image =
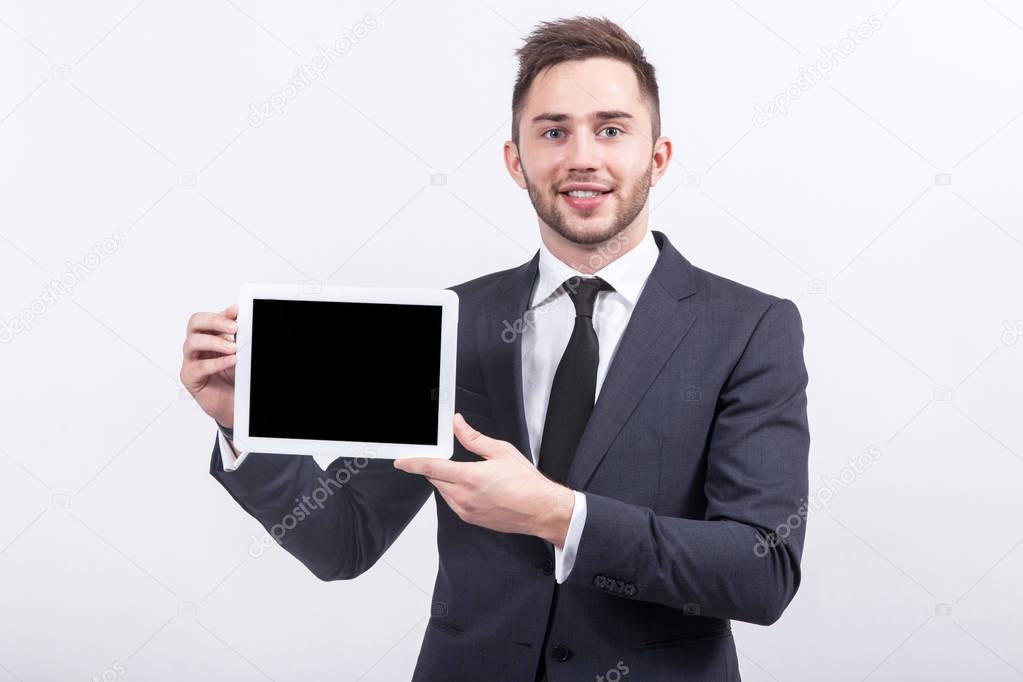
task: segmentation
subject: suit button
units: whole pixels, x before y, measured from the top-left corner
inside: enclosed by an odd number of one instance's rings
[[[546,575],[551,575],[554,571],[554,562],[550,559],[546,559],[542,565],[542,572]]]
[[[559,644],[552,647],[552,656],[556,662],[566,662],[572,657],[573,653],[567,646]]]
[[[624,588],[624,594],[631,597],[635,595],[637,590],[633,583],[627,583]]]
[[[594,578],[594,585],[598,588],[604,589],[607,583],[605,576],[599,575]]]

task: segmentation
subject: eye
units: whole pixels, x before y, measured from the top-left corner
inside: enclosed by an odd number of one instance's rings
[[[547,137],[548,140],[549,139],[556,139],[558,138],[548,137],[547,136],[547,133],[563,133],[563,131],[559,129],[550,129],[546,131],[545,130],[542,134],[543,137]]]
[[[607,131],[615,131],[615,135],[608,135],[608,137],[616,137],[620,135],[623,131],[619,128],[614,126],[609,126],[602,129],[602,132]]]

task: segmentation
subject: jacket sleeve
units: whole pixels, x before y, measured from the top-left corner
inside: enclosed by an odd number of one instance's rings
[[[298,456],[247,452],[244,464],[233,471],[224,471],[218,436],[214,443],[210,472],[244,510],[256,519],[281,546],[301,562],[317,577],[325,581],[355,578],[368,569],[379,559],[422,507],[434,489],[425,478],[395,469],[391,460],[343,457],[337,459],[324,471],[311,456]]]
[[[568,583],[587,586],[623,598],[655,602],[682,610],[685,614],[724,618],[769,626],[778,619],[798,590],[807,511],[809,436],[805,391],[808,379],[803,357],[803,331],[799,310],[789,299],[777,299],[764,311],[719,396],[706,448],[706,512],[702,520],[660,516],[650,509],[586,491],[587,518]]]

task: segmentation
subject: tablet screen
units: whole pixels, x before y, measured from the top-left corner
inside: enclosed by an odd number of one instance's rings
[[[438,426],[438,388],[440,381],[442,307],[434,305],[264,299],[254,298],[252,311],[251,366],[248,436],[261,437],[437,445]]]

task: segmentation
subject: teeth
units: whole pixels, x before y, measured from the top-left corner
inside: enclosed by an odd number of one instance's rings
[[[567,192],[568,195],[577,198],[589,198],[601,195],[603,192],[595,191],[574,190]]]

